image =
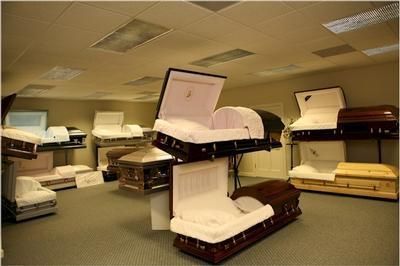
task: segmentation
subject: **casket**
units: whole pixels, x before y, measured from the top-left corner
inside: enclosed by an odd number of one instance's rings
[[[27,177],[23,176],[17,177],[15,173],[14,162],[9,160],[2,160],[2,167],[3,171],[2,176],[2,203],[6,210],[12,214],[16,221],[24,220],[56,212],[57,210],[57,206],[56,194],[55,192],[41,186],[40,183],[35,180],[31,177]]]
[[[128,154],[139,150],[139,148],[135,147],[122,147],[124,148],[119,148],[113,149],[107,152],[106,154],[108,161],[107,172],[107,176],[110,176],[113,180],[117,180],[120,176],[120,172],[118,160],[121,157]]]
[[[346,103],[342,88],[338,87],[333,87],[331,88],[320,89],[305,91],[295,92],[295,97],[300,111],[301,117],[292,124],[290,126],[293,136],[293,140],[303,141],[318,140],[333,140],[338,139],[339,133],[337,129],[338,116],[339,110],[346,107]]]
[[[158,132],[157,137],[153,144],[157,147],[186,162],[199,161],[260,150],[270,150],[281,146],[280,135],[284,126],[279,117],[265,111],[251,109],[243,107],[224,107],[214,111],[226,77],[170,68],[167,72],[158,104],[156,120],[153,129]]]
[[[298,205],[300,192],[287,182],[277,180],[264,182],[253,186],[243,187],[235,191],[231,197],[227,197],[228,173],[228,158],[222,158],[212,161],[205,161],[174,165],[173,170],[172,190],[170,188],[172,217],[170,227],[173,232],[178,233],[173,245],[185,252],[210,262],[217,263],[230,256],[294,220],[301,212]]]
[[[38,144],[41,144],[41,138],[37,135],[15,128],[2,126],[1,130],[2,154],[4,156],[10,156],[19,158],[30,159],[35,159],[37,156],[36,150]],[[6,117],[16,97],[16,94],[13,94],[6,97],[2,98],[2,124],[3,126]]]
[[[154,147],[150,146],[120,157],[117,161],[120,171],[119,186],[121,189],[125,189],[146,194],[168,189],[170,177],[170,167],[172,160],[172,156]]]
[[[399,110],[397,107],[389,105],[383,105],[381,106],[375,106],[352,108],[340,109],[338,116],[338,132],[346,138],[351,139],[373,138],[388,139],[398,139],[399,135]]]
[[[104,111],[96,111],[95,114],[92,134],[95,138],[95,143],[99,146],[119,145],[134,144],[145,140],[150,137],[149,141],[151,141],[151,137],[152,132],[148,130],[144,130],[141,126],[132,124],[132,125],[123,125],[124,117],[124,112]]]
[[[398,199],[398,169],[392,165],[369,163],[354,163],[340,162],[335,170],[335,179],[332,181],[328,181],[292,178],[291,183],[300,189],[335,193],[379,198],[390,199]]]

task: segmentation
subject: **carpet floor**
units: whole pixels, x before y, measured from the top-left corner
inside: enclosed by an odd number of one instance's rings
[[[109,182],[104,184],[81,189],[70,189],[57,192],[58,206],[59,213],[17,223],[2,222],[2,247],[4,251],[3,265],[153,265],[197,265],[206,263],[179,251],[171,245],[176,235],[169,231],[152,231],[150,220],[150,205],[148,196],[141,196],[131,192],[119,190],[116,182]],[[303,213],[297,220],[223,262],[227,265],[399,265],[399,207],[398,202],[319,193],[303,192],[300,198],[300,205]],[[242,178],[242,185],[259,182],[263,179],[251,178]]]

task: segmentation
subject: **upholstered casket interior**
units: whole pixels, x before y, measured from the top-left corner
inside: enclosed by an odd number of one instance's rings
[[[143,132],[142,128],[138,125],[123,125],[124,116],[124,112],[116,112],[96,111],[94,121],[94,128],[91,133],[96,137],[100,139],[113,139],[124,138],[143,137]]]

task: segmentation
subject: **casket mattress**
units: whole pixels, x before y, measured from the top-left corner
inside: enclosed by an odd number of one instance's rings
[[[36,135],[19,129],[14,128],[10,128],[6,127],[8,128],[2,128],[1,131],[1,135],[2,137],[6,137],[8,138],[36,144],[41,144],[42,140],[41,137]]]
[[[337,166],[339,162],[337,161],[307,161],[300,165],[295,167],[288,172],[290,177],[306,179],[312,179],[330,181],[335,181],[335,171]]]

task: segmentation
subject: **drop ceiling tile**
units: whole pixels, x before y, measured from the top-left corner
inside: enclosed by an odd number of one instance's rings
[[[21,35],[2,35],[1,42],[2,55],[6,54],[9,50],[12,50],[21,52],[25,50],[32,42],[32,40]]]
[[[218,13],[220,14],[245,25],[252,26],[257,24],[261,22],[293,11],[293,9],[282,2],[272,1],[244,1],[239,4],[228,8]]]
[[[337,66],[333,63],[327,60],[323,59],[318,59],[316,60],[299,63],[297,63],[297,65],[308,72],[312,70],[319,70],[333,68]]]
[[[373,56],[370,57],[373,61],[381,63],[386,62],[398,61],[399,59],[399,51],[397,50],[398,51],[394,51],[386,53]]]
[[[173,2],[165,1],[166,2],[161,2],[151,7],[136,17],[138,19],[164,26],[168,28],[179,29],[184,27],[194,22],[212,14],[212,12],[195,5],[188,2],[180,1]]]
[[[80,3],[74,2],[72,6],[67,10],[56,20],[56,24],[64,26],[74,27],[74,28],[96,32],[104,34],[110,33],[123,24],[128,22],[131,17],[124,15],[102,9],[84,4]]]
[[[310,41],[333,36],[332,33],[325,29],[324,27],[320,26],[314,26],[312,27],[304,28],[288,33],[283,33],[277,37],[279,39],[288,43],[292,43],[297,45],[308,42]]]
[[[145,10],[151,6],[156,4],[158,2],[146,1],[91,1],[89,2],[84,2],[88,5],[94,6],[107,10],[127,15],[133,17],[137,15]]]
[[[335,36],[329,36],[331,37],[327,37],[319,39],[309,41],[299,44],[298,46],[303,49],[307,51],[312,52],[328,48],[343,45],[346,43],[344,41]]]
[[[18,36],[22,36],[26,38],[36,39],[40,37],[46,30],[49,27],[50,23],[40,21],[31,19],[27,19],[12,15],[2,14],[1,18],[2,20],[2,36],[12,36],[10,35]]]
[[[327,58],[325,59],[335,64],[336,65],[344,67],[350,67],[364,65],[368,65],[374,63],[372,59],[360,52],[356,51],[357,52],[348,53]]]
[[[57,17],[61,15],[64,10],[72,3],[70,2],[65,2],[57,1],[53,2],[47,1],[34,1],[30,2],[22,1],[18,1],[14,2],[2,2],[2,14],[9,14],[14,15],[25,18],[40,20],[46,22],[53,22]]]
[[[314,5],[320,2],[321,1],[285,1],[284,3],[290,7],[297,10],[300,9],[313,5]]]
[[[236,60],[231,62],[219,64],[209,67],[209,69],[211,69],[216,72],[228,77],[233,77],[241,75],[246,74],[249,72],[248,68],[236,62],[241,62],[238,60]]]
[[[258,54],[256,54],[251,56],[243,58],[237,60],[236,63],[239,64],[247,69],[246,73],[258,72],[266,69],[275,67],[281,65],[279,57],[262,55]]]
[[[20,55],[21,54],[21,50],[7,49],[7,51],[6,52],[2,52],[1,57],[1,69],[3,73],[8,70],[11,64],[15,62]]]
[[[370,2],[352,1],[324,1],[317,4],[309,6],[299,11],[303,13],[313,19],[321,23],[325,23],[348,16],[356,14],[369,9],[373,8],[373,6]]]
[[[223,17],[217,14],[207,17],[184,28],[181,30],[209,39],[214,39],[224,35],[228,34],[233,31],[242,30],[248,29],[247,27]]]
[[[380,23],[382,24],[377,24],[366,27],[358,30],[342,33],[338,36],[342,39],[355,48],[362,50],[366,49],[371,48],[379,47],[391,44],[398,43],[398,39],[389,26],[385,23]]]
[[[390,28],[398,39],[399,35],[399,19],[393,19],[387,22],[387,23]]]
[[[270,19],[255,26],[258,30],[270,36],[274,37],[279,36],[300,30],[300,29],[307,28],[315,26],[320,26],[309,18],[301,13],[295,11],[283,15],[276,18]]]

